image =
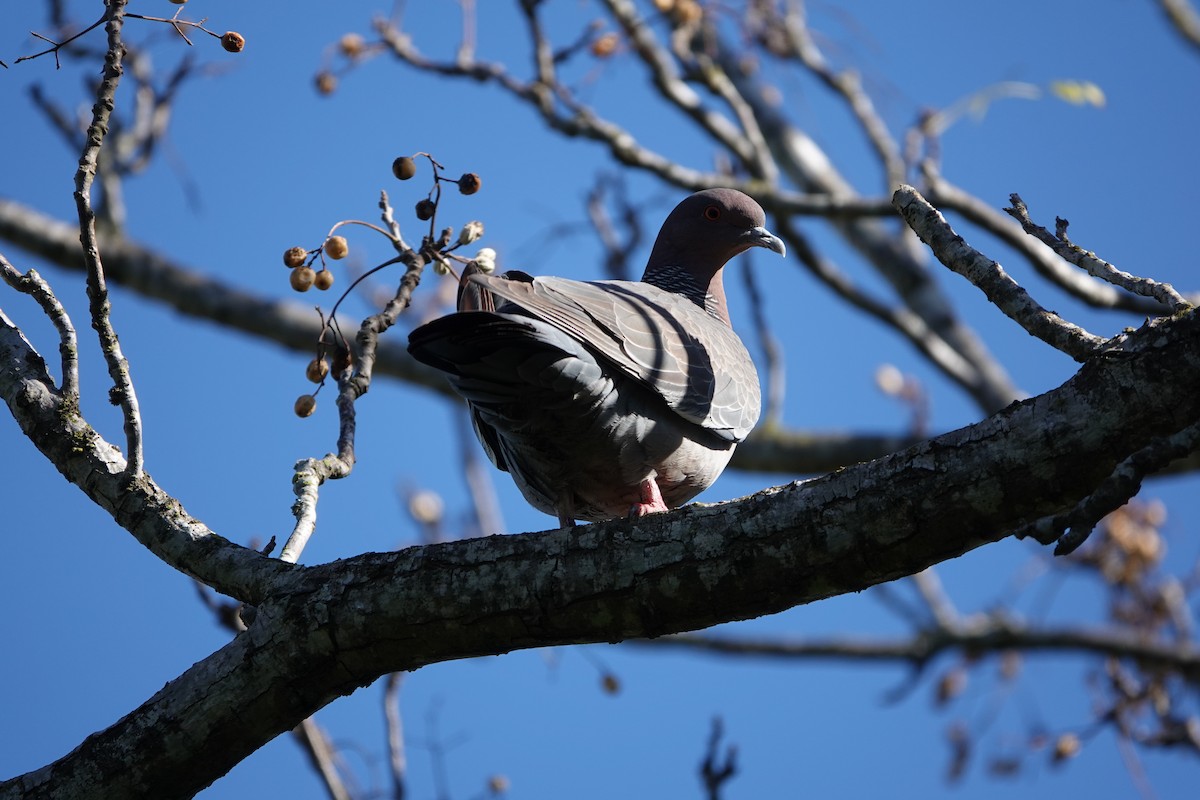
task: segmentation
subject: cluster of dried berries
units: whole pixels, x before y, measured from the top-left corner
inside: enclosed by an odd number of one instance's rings
[[[349,254],[348,241],[341,235],[330,235],[321,246],[311,251],[299,246],[288,248],[283,255],[283,262],[290,270],[290,284],[295,291],[304,292],[315,286],[320,290],[330,289],[334,282],[334,274],[325,264],[325,259],[342,260]],[[294,410],[298,417],[309,417],[316,409],[316,394],[330,373],[339,374],[352,364],[350,350],[340,346],[332,367],[325,355],[326,344],[322,344],[316,357],[306,365],[305,375],[308,380],[319,385],[312,394],[303,394],[295,401]],[[454,183],[462,195],[476,194],[482,185],[478,173],[466,172],[456,180],[443,177],[438,173],[442,166],[426,153],[417,153],[430,159],[434,170],[434,190],[415,204],[414,210],[418,219],[425,221],[432,219],[437,211],[440,194],[440,182]],[[470,220],[459,232],[457,238],[453,239],[453,228],[444,228],[441,238],[430,245],[436,251],[433,255],[433,268],[440,274],[451,273],[450,261],[445,252],[474,242],[483,235],[483,223]],[[393,160],[392,173],[399,180],[409,180],[417,174],[417,164],[414,156],[401,156]],[[482,248],[472,261],[487,272],[495,267],[495,252],[489,248]],[[358,52],[362,40],[347,42],[344,38],[341,49],[348,55]],[[319,270],[312,268],[318,257],[322,263]]]
[[[456,184],[461,194],[466,195],[472,195],[479,191],[481,184],[481,179],[478,174],[471,172],[465,173],[455,181],[437,176],[435,169],[435,179],[441,181],[445,180]],[[399,180],[406,181],[414,177],[417,171],[416,162],[412,156],[401,156],[394,160],[392,166],[393,175]],[[437,206],[436,202],[430,198],[423,198],[415,204],[414,211],[417,218],[422,221],[430,220],[434,216]]]
[[[330,289],[334,283],[334,274],[324,266],[319,270],[314,270],[310,265],[310,255],[314,257],[323,250],[326,257],[335,260],[340,260],[348,254],[348,243],[343,236],[330,236],[321,248],[310,252],[299,246],[289,248],[284,252],[283,263],[291,270],[290,283],[293,289],[299,292],[305,292],[314,286],[321,291]]]

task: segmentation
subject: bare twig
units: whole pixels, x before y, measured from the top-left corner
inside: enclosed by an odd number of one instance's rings
[[[822,474],[847,465],[872,460],[916,444],[920,439],[911,435],[821,432],[785,428],[781,426],[768,428],[761,426],[753,431],[748,440],[739,445],[731,461],[732,468],[757,472],[780,472],[795,475]]]
[[[899,146],[883,120],[878,114],[857,73],[851,70],[835,71],[820,50],[808,28],[803,5],[799,0],[787,0],[787,10],[782,16],[782,29],[786,37],[789,54],[800,62],[846,102],[875,151],[884,169],[884,190],[891,190],[905,179],[906,170]]]
[[[455,429],[459,439],[464,478],[471,498],[471,504],[480,535],[493,535],[507,532],[504,516],[497,498],[493,478],[493,472],[479,456],[480,449],[465,414],[456,415]]]
[[[1162,314],[1163,306],[1157,301],[1117,290],[1113,286],[1090,279],[1024,233],[1020,226],[997,209],[949,182],[927,164],[923,171],[928,201],[942,211],[955,211],[974,224],[993,234],[1020,253],[1038,273],[1074,297],[1094,307],[1126,310],[1148,315]]]
[[[18,291],[31,295],[46,314],[59,333],[59,351],[61,360],[62,380],[61,390],[64,398],[70,406],[77,406],[79,399],[78,347],[75,329],[67,313],[49,286],[36,271],[32,270],[22,275],[0,254],[0,275],[7,284]]]
[[[933,362],[944,370],[952,360],[957,362],[958,371],[949,374],[969,391],[978,405],[989,412],[1001,408],[1020,395],[1003,366],[992,355],[972,329],[959,317],[917,250],[912,237],[898,236],[892,228],[872,219],[842,215],[829,217],[832,225],[850,246],[857,250],[895,290],[906,311],[938,337],[952,358]],[[790,122],[783,110],[772,105],[764,98],[766,88],[761,77],[735,70],[741,57],[738,48],[719,43],[709,44],[733,81],[739,84],[739,92],[753,106],[760,125],[783,173],[808,193],[850,199],[858,193],[815,140]],[[778,217],[783,211],[772,206],[769,189],[760,202]]]
[[[787,385],[786,380],[786,364],[779,339],[774,335],[766,315],[763,296],[758,286],[753,266],[744,260],[740,269],[745,289],[750,302],[754,328],[762,351],[765,368],[766,402],[762,425],[766,427],[774,427],[780,424]]]
[[[1191,5],[1188,0],[1158,0],[1163,11],[1174,28],[1184,40],[1196,48],[1200,50],[1200,14]]]
[[[930,567],[913,575],[911,579],[919,594],[940,627],[948,629],[952,629],[960,624],[961,618],[951,599],[945,591],[934,567]]]
[[[330,740],[328,735],[313,717],[307,717],[292,732],[311,762],[322,781],[330,800],[350,800],[354,796],[345,785],[338,767],[338,752],[336,747]]]
[[[720,800],[722,787],[737,774],[737,746],[732,744],[726,746],[723,758],[719,749],[724,732],[723,720],[719,717],[714,717],[704,759],[700,769],[701,780],[707,800]]]
[[[336,402],[339,414],[338,451],[321,459],[307,458],[296,463],[293,478],[293,490],[297,497],[292,509],[297,522],[280,555],[281,560],[295,564],[315,528],[318,489],[325,481],[344,478],[350,474],[355,464],[356,400],[368,391],[372,380],[380,336],[394,325],[400,314],[408,307],[427,260],[422,253],[429,249],[429,239],[425,240],[421,254],[408,248],[396,232],[398,227],[386,193],[382,193],[379,204],[383,222],[387,230],[372,225],[368,226],[388,236],[400,255],[375,269],[399,262],[406,264],[406,270],[393,297],[380,312],[363,320],[356,337],[357,354],[352,354],[346,342],[337,342],[334,374],[339,390]]]
[[[1171,642],[1149,641],[1141,631],[1116,629],[1036,628],[999,614],[991,614],[983,617],[973,617],[971,624],[945,628],[937,627],[896,639],[858,639],[846,637],[823,639],[752,638],[702,633],[680,634],[631,642],[637,646],[679,648],[728,656],[797,660],[825,658],[846,661],[889,661],[925,663],[949,649],[979,654],[1004,651],[1084,653],[1130,659],[1146,666],[1168,670],[1195,685],[1200,685],[1200,650]]]
[[[1026,232],[1044,243],[1061,257],[1086,271],[1093,276],[1102,279],[1131,293],[1153,298],[1174,311],[1186,310],[1192,306],[1171,285],[1123,272],[1070,241],[1066,233],[1068,222],[1060,217],[1056,225],[1056,233],[1052,234],[1044,228],[1033,223],[1020,196],[1015,193],[1009,196],[1013,206],[1004,210],[1018,221]]]
[[[45,36],[34,32],[30,32],[34,37],[51,44],[51,48],[29,55],[20,57],[14,60],[14,66],[23,62],[35,59],[48,54],[54,54],[55,58],[56,68],[61,68],[61,62],[59,58],[59,53],[62,48],[78,39],[112,18],[107,14],[96,21],[63,41],[57,42]]]
[[[1144,478],[1160,470],[1173,460],[1187,455],[1200,448],[1200,425],[1193,425],[1169,437],[1159,440],[1126,458],[1092,493],[1068,512],[1040,519],[1018,532],[1018,536],[1031,536],[1045,544],[1056,541],[1055,555],[1070,554],[1083,543],[1102,518],[1129,501],[1140,489]]]
[[[621,26],[638,57],[650,71],[655,87],[667,102],[689,116],[715,141],[737,157],[749,173],[771,185],[778,181],[778,171],[751,109],[719,66],[706,58],[696,72],[708,88],[724,100],[738,117],[739,125],[735,125],[726,117],[707,107],[700,95],[682,79],[666,48],[656,40],[651,26],[641,19],[634,4],[628,0],[603,0],[609,11]]]
[[[87,289],[93,326],[98,334],[102,351],[114,384],[111,394],[113,400],[121,406],[124,420],[127,460],[125,474],[130,479],[140,478],[143,470],[142,425],[138,403],[127,361],[124,356],[110,318],[110,305],[96,232],[96,216],[92,208],[90,193],[96,173],[100,150],[107,132],[117,87],[122,73],[123,48],[121,33],[126,0],[109,0],[106,13],[108,41],[103,77],[99,85],[84,148],[75,177],[75,196],[80,228],[80,237],[88,274]]]
[[[736,188],[754,196],[768,211],[835,217],[886,217],[892,212],[886,198],[838,194],[812,194],[787,190],[756,180],[735,181],[725,174],[688,168],[638,144],[634,136],[616,123],[598,116],[594,110],[575,101],[561,84],[549,88],[539,80],[526,82],[514,77],[502,64],[480,61],[464,64],[433,61],[422,55],[409,37],[384,19],[377,19],[374,26],[393,55],[418,69],[440,75],[492,84],[535,108],[549,127],[567,136],[588,138],[606,145],[614,158],[620,163],[655,174],[674,185],[692,191],[721,186]]]
[[[629,254],[638,248],[643,236],[643,229],[636,209],[626,196],[624,183],[619,174],[603,175],[598,176],[595,184],[588,194],[586,204],[589,219],[605,250],[604,271],[608,278],[619,280],[630,280],[632,276],[629,263]],[[612,203],[616,206],[624,235],[620,235],[606,207],[606,198],[613,195]]]
[[[403,722],[400,707],[400,693],[405,673],[395,672],[388,674],[385,683],[384,705],[387,737],[389,773],[391,778],[392,800],[404,800],[406,795],[407,767]]]
[[[912,187],[902,186],[894,195],[893,202],[905,221],[930,248],[943,264],[965,277],[984,292],[990,301],[1032,335],[1081,362],[1091,357],[1105,341],[1040,306],[998,264],[972,248],[956,234],[940,213],[935,209]]]

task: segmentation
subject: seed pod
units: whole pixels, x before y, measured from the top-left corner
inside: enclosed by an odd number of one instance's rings
[[[350,350],[345,347],[338,347],[335,353],[332,368],[335,374],[339,374],[350,368],[353,363],[353,356]]]
[[[322,269],[315,274],[314,279],[314,284],[317,289],[323,291],[328,290],[334,283],[334,274],[328,269]]]
[[[475,193],[480,189],[481,181],[480,177],[474,173],[465,173],[459,179],[457,183],[461,194],[466,195],[471,195]]]
[[[1053,762],[1058,763],[1073,758],[1080,752],[1082,745],[1078,736],[1073,733],[1064,733],[1057,738],[1054,745],[1052,753],[1052,758]]]
[[[283,256],[283,261],[286,266],[293,269],[304,265],[307,259],[308,252],[304,247],[296,246],[286,250]]]
[[[290,268],[296,268],[304,265],[307,255],[307,251],[302,247],[297,246],[287,249],[283,256],[283,261],[286,266]]]
[[[307,292],[312,286],[315,279],[315,272],[309,267],[304,266],[293,269],[290,275],[290,282],[293,289],[299,292]]]
[[[330,95],[336,90],[337,84],[337,80],[335,76],[328,72],[322,71],[315,76],[315,85],[319,94],[324,95]]]
[[[317,357],[310,361],[306,368],[306,378],[313,383],[321,383],[329,373],[329,363],[327,359],[321,357]]]
[[[614,54],[619,43],[619,37],[617,33],[613,32],[608,32],[593,41],[590,48],[592,55],[598,58],[606,58]]]
[[[239,53],[245,48],[245,38],[239,33],[232,31],[228,31],[221,38],[222,47],[227,51],[233,53]]]
[[[315,411],[316,405],[316,400],[314,396],[310,394],[304,394],[297,398],[294,404],[294,412],[298,417],[305,418],[309,416]]]
[[[348,242],[343,236],[331,236],[326,241],[324,245],[325,255],[334,260],[339,260],[345,257],[348,253]]]
[[[428,197],[417,202],[415,206],[415,213],[418,219],[423,221],[431,219],[436,209],[435,204]]]
[[[363,37],[356,33],[348,33],[343,35],[339,41],[339,48],[344,55],[349,58],[355,58],[361,55],[365,48],[365,43]]]
[[[413,158],[406,156],[396,158],[393,162],[392,170],[395,177],[400,180],[410,180],[416,173],[416,165]]]

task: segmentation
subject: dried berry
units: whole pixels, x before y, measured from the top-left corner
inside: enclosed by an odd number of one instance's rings
[[[416,174],[416,166],[413,158],[407,156],[403,156],[395,159],[392,166],[393,173],[398,180],[409,180]]]
[[[332,368],[335,374],[339,374],[351,368],[353,364],[353,356],[350,350],[345,347],[339,347],[335,353]]]
[[[320,357],[314,359],[306,366],[306,378],[313,383],[321,383],[329,373],[329,363],[327,359]]]
[[[427,198],[417,201],[415,208],[415,213],[418,219],[423,221],[428,220],[432,217],[436,209],[435,203]]]
[[[435,524],[443,518],[444,504],[439,495],[429,490],[418,490],[410,495],[408,502],[408,509],[411,516],[419,523],[430,525]]]
[[[348,253],[348,242],[344,237],[335,235],[328,238],[324,245],[324,249],[325,255],[334,260],[339,260],[345,257]]]
[[[324,95],[330,95],[336,90],[337,84],[337,78],[328,72],[322,71],[315,76],[315,85],[319,94]]]
[[[294,412],[298,417],[305,418],[309,416],[315,411],[316,405],[316,400],[314,396],[310,394],[305,394],[298,397],[294,405]]]
[[[619,36],[614,32],[608,32],[593,41],[590,49],[592,54],[598,58],[606,58],[612,55],[616,50],[619,43]]]
[[[325,291],[332,287],[334,283],[334,274],[328,269],[322,269],[315,274],[314,281],[315,287],[319,290]]]
[[[481,185],[481,179],[476,173],[466,173],[459,178],[458,183],[459,191],[464,195],[470,195],[476,193],[479,189]]]
[[[304,265],[307,255],[307,251],[302,247],[297,246],[287,249],[283,256],[284,264],[288,267],[293,269]]]
[[[222,47],[227,51],[233,53],[239,53],[245,48],[245,38],[239,33],[232,31],[228,31],[221,38]]]
[[[315,279],[315,272],[311,267],[303,266],[293,269],[290,275],[290,282],[293,289],[299,292],[305,292],[309,290],[313,284]]]
[[[187,0],[170,0],[170,2],[174,4],[181,5],[186,4]]]
[[[355,58],[363,54],[365,47],[365,43],[363,37],[356,33],[348,33],[343,35],[339,41],[339,48],[344,56],[351,58]]]
[[[1057,763],[1073,758],[1080,752],[1082,744],[1078,736],[1073,733],[1064,733],[1058,737],[1054,745],[1052,753],[1052,760]]]

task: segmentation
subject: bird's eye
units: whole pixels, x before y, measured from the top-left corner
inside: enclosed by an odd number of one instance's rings
[[[703,214],[706,219],[710,221],[715,221],[719,219],[721,215],[721,211],[719,207],[715,205],[709,205],[704,210]]]

